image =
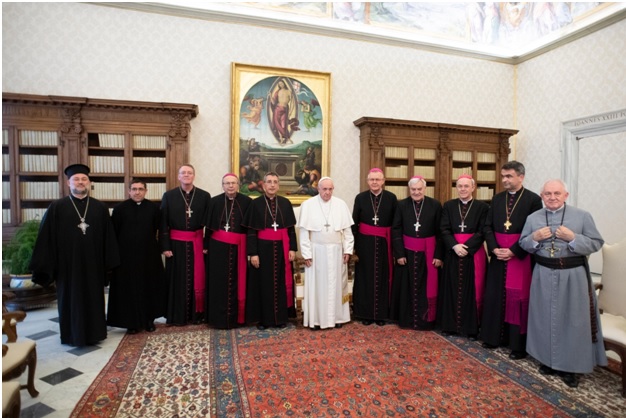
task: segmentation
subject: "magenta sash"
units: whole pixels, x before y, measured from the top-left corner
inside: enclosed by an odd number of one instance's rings
[[[434,236],[422,238],[411,237],[403,234],[403,242],[406,249],[416,252],[424,252],[426,261],[427,273],[427,278],[426,282],[428,307],[428,317],[427,319],[430,323],[436,319],[438,284],[438,276],[437,269],[433,264],[434,255],[436,246],[436,239]]]
[[[522,259],[515,257],[511,258],[507,263],[506,270],[505,287],[506,291],[505,296],[506,300],[505,309],[505,322],[516,325],[519,325],[521,334],[527,334],[529,297],[532,274],[531,257],[527,256]],[[519,239],[521,234],[511,234],[495,233],[496,239],[500,248],[509,248],[515,244]]]
[[[388,258],[389,274],[388,281],[389,289],[393,288],[392,287],[393,271],[393,256],[391,248],[391,227],[385,227],[375,226],[363,223],[359,223],[359,231],[362,235],[366,235],[382,237],[386,239],[387,243]],[[389,291],[389,297],[391,300],[391,291]]]
[[[258,231],[258,238],[263,240],[274,241],[282,241],[283,245],[283,252],[285,268],[285,282],[287,298],[287,306],[290,307],[294,306],[293,281],[293,274],[289,257],[289,238],[287,228],[280,228],[275,231],[271,228],[263,229]]]
[[[203,229],[193,231],[170,230],[171,239],[179,241],[193,242],[194,264],[194,287],[196,312],[204,312],[205,285],[205,269],[203,249]]]
[[[212,233],[211,238],[217,241],[237,246],[238,274],[238,323],[243,324],[245,323],[245,311],[246,293],[247,271],[246,234],[240,233],[229,232],[220,229]]]
[[[486,275],[486,269],[487,261],[486,252],[483,245],[474,255],[474,272],[475,294],[478,314],[480,319],[482,316],[482,310],[484,290]],[[453,234],[458,243],[464,244],[467,240],[473,236],[472,232],[463,234],[459,233],[460,234]]]

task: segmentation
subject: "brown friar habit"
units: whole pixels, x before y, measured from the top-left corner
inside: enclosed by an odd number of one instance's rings
[[[106,283],[106,272],[119,265],[119,251],[108,209],[98,199],[90,198],[79,199],[71,197],[66,197],[51,203],[43,218],[30,265],[34,282],[45,286],[55,282],[57,293],[61,343],[79,347],[96,343],[106,338],[107,334],[105,311],[104,287]],[[80,219],[77,211],[85,218],[86,227],[85,234],[78,226]]]
[[[168,324],[183,325],[197,321],[200,314],[203,310],[196,306],[198,299],[204,305],[204,294],[205,282],[195,283],[194,279],[196,261],[194,251],[194,244],[190,241],[172,239],[172,231],[194,232],[203,231],[207,220],[210,197],[209,193],[196,187],[189,193],[184,192],[178,187],[164,193],[161,203],[161,225],[159,229],[161,251],[173,251],[173,256],[166,259],[166,277],[168,289],[168,300],[166,318]],[[204,254],[200,254],[202,265],[202,276],[205,276]],[[187,213],[188,204],[192,212],[190,218]],[[202,295],[197,294],[196,290],[202,291]]]
[[[246,322],[251,323],[258,323],[266,327],[283,325],[287,323],[288,317],[295,316],[295,305],[294,300],[288,300],[287,294],[295,296],[292,277],[286,279],[285,272],[284,245],[282,240],[269,240],[259,238],[260,232],[268,229],[274,231],[273,225],[276,221],[278,233],[286,228],[289,242],[288,250],[297,252],[297,244],[295,230],[296,220],[291,203],[287,198],[280,196],[271,199],[264,195],[252,201],[247,212],[244,224],[248,229],[247,250],[249,256],[259,256],[260,262],[260,268],[249,267],[249,278],[246,302]],[[289,291],[286,286],[292,287]]]
[[[207,260],[207,323],[214,327],[222,329],[229,329],[245,322],[245,287],[247,283],[246,270],[240,271],[241,256],[246,263],[247,254],[239,252],[245,248],[247,229],[243,225],[244,217],[252,199],[239,193],[231,200],[223,193],[212,198],[210,202],[209,213],[209,219],[205,233],[205,239],[209,242],[205,246],[209,249]],[[241,239],[241,243],[234,243],[237,239]]]
[[[494,195],[485,224],[485,239],[490,256],[485,287],[483,315],[480,336],[482,341],[493,346],[509,346],[514,351],[526,351],[526,326],[521,333],[520,324],[506,323],[505,318],[506,309],[518,309],[520,319],[527,322],[528,306],[532,267],[532,256],[520,247],[518,238],[529,215],[542,208],[542,202],[540,196],[530,190],[523,188],[513,194],[506,191]],[[512,263],[499,260],[493,255],[493,250],[497,248],[508,248],[514,255],[516,259],[529,264],[529,273],[523,279],[521,295],[515,297],[511,290],[507,291],[507,282],[506,278]],[[510,246],[498,241],[497,234],[508,235],[517,235]],[[505,224],[508,212],[510,225],[507,231]],[[518,305],[512,308],[512,304]]]
[[[391,243],[384,236],[369,234],[361,230],[366,225],[376,228],[383,233],[385,227],[390,230],[397,205],[397,198],[395,194],[384,190],[377,196],[368,190],[357,195],[355,199],[352,215],[354,223],[352,227],[355,243],[355,253],[358,257],[358,261],[355,266],[355,277],[353,291],[353,309],[355,317],[363,320],[376,321],[389,319],[390,294],[391,284],[389,257],[389,250]]]
[[[452,199],[444,204],[441,222],[441,230],[445,251],[445,258],[440,283],[438,307],[439,311],[438,318],[442,331],[476,337],[479,331],[482,305],[482,288],[485,278],[486,261],[483,257],[481,268],[476,268],[474,255],[481,250],[485,256],[483,230],[488,208],[486,203],[474,199],[465,205],[458,199]],[[459,257],[452,248],[460,242],[467,246],[468,255],[464,257]],[[470,235],[465,242],[457,240],[456,234],[465,234]],[[480,277],[476,276],[476,271],[482,272]],[[460,214],[463,213],[463,221]]]
[[[399,327],[414,329],[431,329],[435,326],[438,279],[439,269],[428,268],[432,265],[433,259],[443,259],[443,251],[439,227],[441,215],[441,204],[436,200],[427,196],[419,203],[415,203],[411,197],[399,201],[392,227],[392,239],[394,258],[407,258],[407,263],[403,266],[396,264],[394,268],[394,275],[392,287],[391,318],[398,321]],[[423,243],[428,241],[427,249],[417,251],[406,248],[405,243],[406,238],[419,241]],[[415,231],[416,217],[416,211],[419,217],[419,230]]]
[[[112,219],[119,245],[121,263],[119,267],[114,270],[111,280],[109,292],[107,316],[107,324],[111,326],[136,330],[147,329],[153,324],[154,319],[165,315],[166,301],[166,289],[163,263],[160,249],[157,239],[160,217],[160,210],[157,204],[145,198],[139,205],[130,198],[115,207],[112,215]]]

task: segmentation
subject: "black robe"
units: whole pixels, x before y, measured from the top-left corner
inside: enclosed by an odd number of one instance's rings
[[[405,248],[403,235],[415,238],[435,238],[435,250],[432,258],[441,260],[443,256],[443,249],[440,237],[441,204],[437,200],[424,196],[422,212],[418,211],[419,221],[419,230],[415,232],[416,214],[412,197],[408,197],[398,202],[392,228],[392,241],[395,260],[406,257],[407,263],[403,266],[396,263],[394,267],[394,275],[392,287],[391,318],[398,321],[399,327],[414,329],[432,329],[435,324],[435,318],[429,319],[429,306],[431,312],[436,312],[436,296],[428,298],[427,290],[429,284],[436,289],[438,285],[438,268],[434,278],[428,272],[428,264],[432,263],[424,251],[413,251]]]
[[[275,326],[286,324],[288,317],[295,315],[295,289],[292,289],[294,301],[290,301],[292,306],[288,308],[285,274],[285,266],[282,241],[263,240],[258,238],[259,231],[270,228],[274,221],[272,216],[276,212],[276,221],[279,229],[286,228],[289,238],[289,251],[297,251],[297,244],[295,230],[296,220],[291,203],[286,197],[276,196],[273,203],[264,195],[252,201],[247,212],[244,224],[248,229],[247,250],[249,256],[259,255],[260,265],[259,269],[249,266],[249,280],[247,288],[246,319],[249,323],[259,322],[262,326]],[[293,277],[290,281],[293,287]],[[268,208],[270,204],[272,213]],[[278,205],[277,211],[274,204]]]
[[[474,255],[479,251],[484,251],[484,242],[483,229],[489,206],[484,202],[475,199],[467,204],[469,208],[463,223],[466,227],[462,230],[460,226],[462,222],[459,206],[462,202],[458,199],[452,199],[444,204],[441,221],[441,231],[445,252],[444,264],[440,282],[438,306],[440,310],[438,316],[442,331],[476,337],[479,331],[481,308],[477,300],[482,301],[482,294],[477,295],[476,283]],[[459,243],[453,234],[473,234],[464,244],[467,246],[468,255],[462,258],[457,255],[452,248]],[[477,279],[484,284],[484,276]]]
[[[169,230],[190,231],[203,230],[207,221],[210,197],[209,193],[194,186],[195,195],[193,191],[184,198],[180,186],[164,193],[161,204],[161,225],[159,229],[161,251],[173,251],[173,256],[166,259],[166,278],[168,290],[168,299],[166,317],[168,324],[183,325],[196,321],[199,315],[196,308],[194,281],[194,263],[195,259],[192,242],[171,239]],[[186,212],[190,200],[192,213],[190,218]],[[204,254],[202,257],[204,271]]]
[[[107,324],[116,327],[139,330],[146,329],[153,323],[154,319],[165,315],[166,301],[166,289],[163,262],[157,238],[160,216],[159,205],[145,198],[139,205],[129,198],[115,207],[112,215],[112,219],[119,245],[121,263],[119,267],[114,270],[109,289]]]
[[[388,246],[392,244],[383,237],[359,233],[359,225],[364,224],[381,227],[391,227],[397,205],[397,198],[395,194],[384,190],[377,197],[368,190],[357,195],[354,202],[353,215],[354,224],[352,228],[355,241],[355,252],[359,260],[355,266],[355,276],[352,296],[354,317],[365,320],[376,321],[389,319],[390,293],[390,271],[388,259]],[[377,215],[376,226],[373,219],[375,215],[375,207]]]
[[[104,290],[108,271],[119,265],[119,251],[108,209],[101,202],[94,198],[77,199],[66,197],[51,203],[42,220],[30,265],[35,283],[46,286],[56,281],[61,343],[79,347],[94,344],[105,339],[107,335]],[[84,235],[78,225],[80,221],[77,210],[81,215],[85,214],[85,222],[89,225]],[[76,209],[71,201],[75,201]]]
[[[506,291],[505,286],[508,261],[500,261],[492,254],[494,249],[507,247],[498,243],[495,234],[521,234],[524,225],[528,216],[543,207],[541,197],[528,189],[520,189],[514,198],[517,203],[510,216],[509,220],[511,224],[507,232],[505,225],[507,212],[508,190],[494,196],[485,224],[485,236],[488,252],[491,256],[488,267],[485,287],[484,304],[481,332],[481,340],[493,346],[508,346],[515,351],[525,351],[526,343],[525,333],[521,334],[519,325],[509,324],[504,322],[506,306]],[[515,240],[514,244],[509,248],[518,260],[523,260],[531,256],[519,246],[519,240]],[[529,282],[532,277],[528,277]]]
[[[230,329],[246,321],[238,322],[238,309],[239,305],[238,296],[239,287],[238,252],[238,246],[220,241],[211,238],[215,231],[221,230],[225,232],[225,226],[228,221],[228,232],[247,235],[247,229],[242,225],[244,217],[252,199],[239,193],[231,200],[223,193],[211,199],[209,209],[209,219],[205,233],[205,238],[208,242],[207,273],[207,323],[212,326],[223,329]],[[247,282],[247,277],[242,279]]]

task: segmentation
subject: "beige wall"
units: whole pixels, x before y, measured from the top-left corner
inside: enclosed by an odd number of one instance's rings
[[[218,194],[221,175],[230,170],[230,63],[235,62],[327,72],[332,74],[331,174],[336,180],[336,194],[352,205],[353,197],[359,190],[359,132],[352,122],[363,115],[519,129],[512,156],[524,162],[528,167],[527,185],[537,191],[544,179],[561,176],[560,127],[564,121],[626,107],[626,20],[517,66],[384,45],[248,26],[143,13],[87,4],[65,3],[3,3],[3,91],[8,92],[187,103],[199,104],[200,114],[192,123],[191,161],[197,168],[197,185]],[[600,185],[611,176],[611,167],[603,166],[594,182]],[[619,183],[609,183],[613,191],[623,189]]]

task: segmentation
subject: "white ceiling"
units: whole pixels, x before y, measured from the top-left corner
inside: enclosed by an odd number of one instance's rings
[[[494,3],[484,2],[429,3],[423,2],[370,3],[294,2],[232,2],[170,1],[153,3],[96,3],[101,5],[215,21],[254,25],[376,42],[467,56],[513,64],[519,63],[626,18],[626,2],[601,3],[595,2],[559,2],[545,3],[523,2]]]

